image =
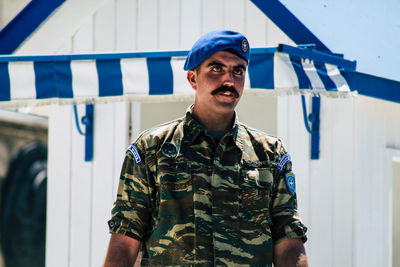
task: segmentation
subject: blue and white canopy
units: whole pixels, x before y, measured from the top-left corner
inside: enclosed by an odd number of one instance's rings
[[[15,107],[29,105],[57,103],[61,104],[76,103],[90,103],[116,101],[158,101],[168,99],[180,99],[191,98],[194,92],[186,80],[186,72],[182,70],[187,51],[172,51],[166,52],[112,53],[102,54],[35,56],[0,56],[0,106]],[[328,54],[324,54],[307,49],[282,45],[278,48],[260,48],[252,49],[245,87],[245,93],[256,94],[302,94],[309,93],[317,95],[322,94],[330,96],[347,96],[353,91],[346,78],[346,71],[354,71],[356,63]]]

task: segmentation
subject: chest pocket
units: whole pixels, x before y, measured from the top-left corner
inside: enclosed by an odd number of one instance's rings
[[[272,259],[273,244],[271,230],[272,221],[270,216],[270,212],[269,208],[271,200],[275,171],[273,166],[268,162],[251,162],[247,165],[245,161],[240,170],[240,227],[238,232],[242,240],[245,240],[246,252],[254,256],[252,260],[252,266],[270,266]]]
[[[159,189],[157,198],[158,200],[158,218],[161,219],[165,218],[177,220],[178,223],[193,218],[193,184],[190,165],[179,157],[177,158],[160,157],[157,167],[157,181]]]
[[[263,226],[267,226],[272,224],[269,213],[269,209],[274,179],[274,167],[261,167],[243,166],[241,170],[241,175],[240,179],[241,183],[241,207],[244,220],[249,223]]]

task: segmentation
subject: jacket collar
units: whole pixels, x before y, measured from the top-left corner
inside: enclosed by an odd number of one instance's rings
[[[186,141],[190,144],[194,142],[194,141],[198,136],[198,135],[202,133],[205,134],[206,130],[192,115],[194,105],[192,105],[187,109],[186,114],[183,120],[184,130],[184,137]],[[234,115],[235,117],[233,126],[230,130],[229,129],[225,135],[225,136],[230,135],[231,135],[236,143],[239,128],[240,124],[235,113]]]

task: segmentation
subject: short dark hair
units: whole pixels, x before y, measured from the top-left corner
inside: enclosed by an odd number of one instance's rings
[[[193,69],[194,72],[195,70],[197,75],[198,75],[200,71],[200,66],[201,64],[197,66]]]

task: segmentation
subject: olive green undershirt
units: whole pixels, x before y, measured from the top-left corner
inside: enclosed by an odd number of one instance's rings
[[[211,137],[216,141],[214,142],[218,145],[221,140],[223,137],[228,131],[210,131],[206,130],[206,135]]]

